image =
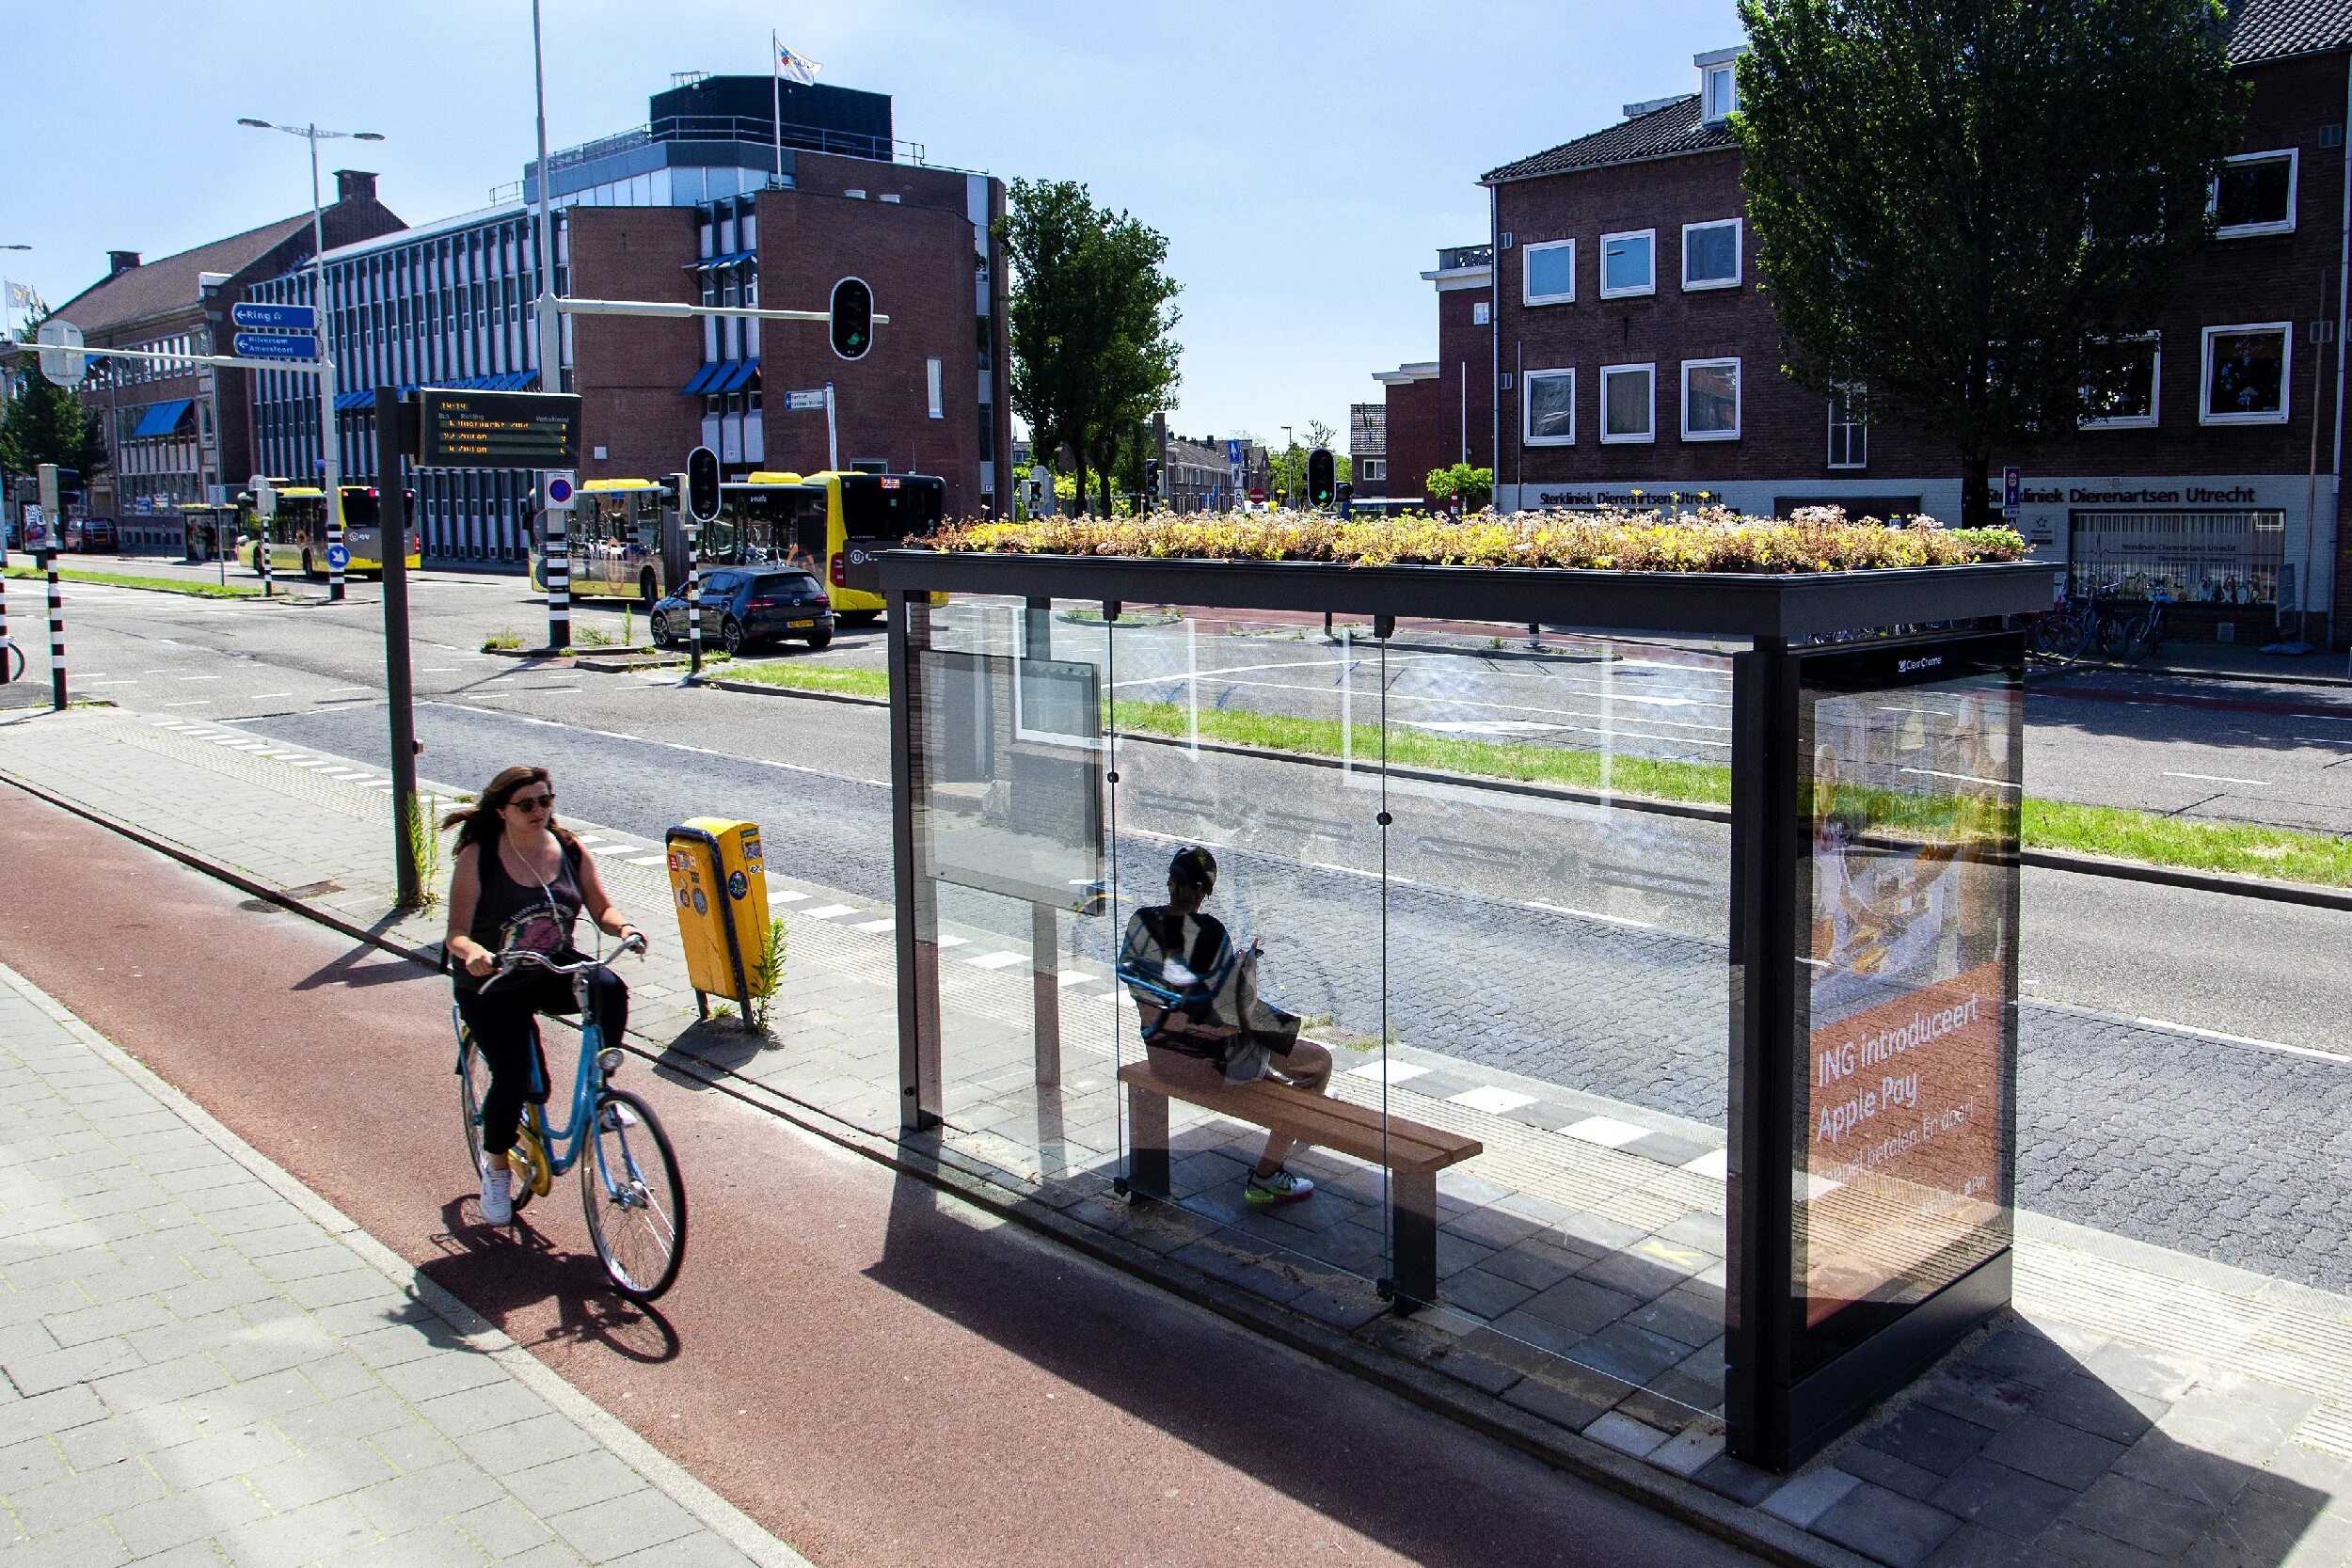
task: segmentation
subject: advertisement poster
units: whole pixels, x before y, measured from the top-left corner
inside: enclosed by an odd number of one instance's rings
[[[2007,1092],[2019,759],[2017,696],[2001,673],[1860,691],[1809,693],[1804,787],[1812,893],[1808,955],[1809,1047],[1798,1106],[1807,1124],[1797,1187],[1795,1265],[1808,1329],[1862,1302],[1903,1307],[1926,1298],[2008,1244]],[[1929,673],[1896,660],[1899,674]]]

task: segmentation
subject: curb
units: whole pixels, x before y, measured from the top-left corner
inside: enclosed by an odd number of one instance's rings
[[[2338,911],[2352,911],[2352,893],[2298,883],[2250,879],[2117,860],[2057,850],[2023,849],[2019,855],[2020,865]]]
[[[471,1350],[484,1354],[635,1469],[654,1487],[763,1568],[811,1568],[808,1560],[576,1388],[485,1318],[445,1290],[179,1090],[6,964],[0,964],[0,983],[19,991],[119,1072],[169,1107],[201,1135],[290,1202],[358,1258],[448,1324]]]
[[[842,1148],[914,1178],[1451,1420],[1470,1431],[1788,1568],[1881,1568],[1870,1560],[1577,1433],[1560,1428],[1398,1354],[1378,1352],[1312,1319],[1253,1296],[1120,1238],[1081,1225],[949,1149],[917,1149],[848,1123],[821,1110],[684,1053],[623,1040],[626,1048],[656,1069],[692,1080]],[[425,951],[359,927],[182,847],[164,843],[11,776],[0,775],[9,785],[351,939],[438,972],[438,961]],[[500,1332],[371,1238],[367,1239],[399,1271],[393,1277],[466,1335]],[[514,1348],[532,1368],[653,1454],[642,1470],[659,1487],[654,1462],[758,1532],[760,1528],[519,1348]],[[760,1558],[714,1519],[705,1520],[755,1560],[781,1568],[803,1568],[800,1557]],[[323,1199],[310,1196],[337,1227],[358,1228]],[[297,1181],[248,1149],[268,1170],[304,1193]],[[167,1085],[173,1105],[194,1104]],[[588,1418],[579,1418],[601,1437],[606,1430]],[[675,1498],[701,1518],[689,1495]],[[376,1255],[361,1251],[373,1266],[387,1267]]]

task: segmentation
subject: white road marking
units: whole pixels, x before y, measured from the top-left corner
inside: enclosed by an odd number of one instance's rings
[[[1718,1180],[1727,1180],[1727,1149],[1718,1149],[1683,1164],[1680,1168],[1694,1174]]]
[[[942,948],[951,948],[968,944],[969,939],[948,934],[942,934],[937,937],[936,945]]]
[[[999,951],[965,960],[973,966],[988,970],[1008,968],[1025,962],[1025,955]]]
[[[853,782],[886,790],[893,787],[887,779],[860,778],[813,767],[678,742],[654,739],[622,732],[594,731],[606,737],[755,765],[828,779]],[[514,713],[484,704],[426,702],[420,706],[446,706],[523,723],[578,731],[580,726],[534,716]]]
[[[167,704],[167,707],[182,707],[197,705],[211,705],[208,700],[189,700],[185,701]]]
[[[630,858],[627,863],[633,865],[645,866],[665,864],[667,857],[662,854]]]
[[[2261,787],[2268,787],[2272,782],[2230,776],[2206,775],[2199,773],[2166,770],[2161,776],[2199,782],[2212,782]]]
[[[1381,1060],[1350,1069],[1347,1075],[1386,1082],[1392,1085],[1404,1083],[1430,1072],[1432,1069],[1406,1062],[1391,1062]]]
[[[863,932],[879,933],[892,930],[895,927],[895,918],[883,918],[856,924],[852,928]]]
[[[1552,905],[1537,901],[1528,901],[1523,907],[1638,929],[1657,929],[1656,924],[1627,917]]]
[[[2352,1068],[2352,1056],[2299,1045],[2233,1035],[2151,1017],[2139,1017],[2129,1020],[2142,1026],[2195,1039],[2207,1040],[2244,1049],[2264,1051],[2327,1062],[2339,1067]],[[2118,1022],[2118,1015],[2094,1008],[2043,998],[2027,999],[2032,1006],[2102,1022]]]
[[[214,674],[196,674],[194,675],[182,675],[175,678],[184,682],[191,681],[208,681],[223,679],[221,675]]]
[[[801,911],[803,917],[824,920],[835,919],[842,915],[860,912],[854,906],[833,904]]]
[[[331,689],[321,695],[326,696],[353,693],[371,693],[377,689],[366,687],[344,687],[346,688]]]
[[[1067,990],[1095,983],[1099,977],[1083,972],[1071,971],[1061,973],[1057,978],[1057,988]]]
[[[769,895],[771,903],[790,904],[806,900],[810,895],[804,893],[789,890],[772,890]]]
[[[271,692],[255,694],[251,700],[259,701],[290,698],[294,696],[294,692]]]

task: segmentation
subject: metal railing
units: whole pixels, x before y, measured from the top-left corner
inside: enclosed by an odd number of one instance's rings
[[[1491,264],[1493,258],[1493,247],[1491,244],[1440,247],[1438,251],[1438,271],[1449,271]]]
[[[734,142],[772,146],[777,138],[773,121],[766,118],[739,116],[669,116],[633,129],[549,153],[548,167],[557,173],[642,147],[669,142],[689,141]],[[788,148],[888,161],[925,162],[924,143],[787,122],[782,129],[782,143]]]

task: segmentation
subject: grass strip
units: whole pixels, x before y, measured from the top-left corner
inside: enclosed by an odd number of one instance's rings
[[[2187,820],[2133,809],[2027,798],[2022,807],[2021,836],[2025,847],[2094,855],[2156,865],[2335,887],[2352,887],[2352,838],[2243,823]],[[1388,757],[1394,766],[1597,791],[1604,784],[1601,753],[1558,747],[1447,737],[1397,726],[1390,731]],[[1375,764],[1381,753],[1378,726],[1357,722],[1350,736],[1340,721],[1249,710],[1202,708],[1198,714],[1199,736],[1217,743],[1324,757],[1351,753],[1361,764]],[[1672,802],[1728,806],[1731,772],[1724,767],[1621,755],[1611,758],[1605,784],[1616,793]],[[772,686],[887,698],[888,672],[869,669],[820,669],[793,665],[739,665],[730,675]],[[1125,731],[1184,739],[1193,733],[1189,711],[1178,704],[1122,701],[1115,705],[1116,722]]]
[[[260,596],[260,586],[113,573],[72,566],[59,566],[58,575],[64,580],[214,598],[248,598]],[[5,575],[11,579],[37,579],[44,576],[39,567],[10,565]]]

